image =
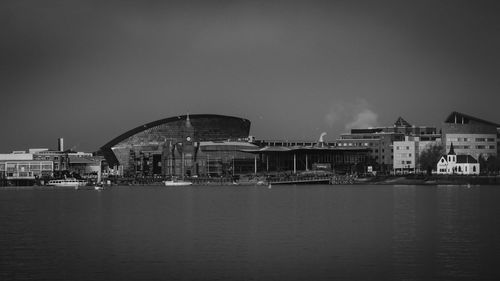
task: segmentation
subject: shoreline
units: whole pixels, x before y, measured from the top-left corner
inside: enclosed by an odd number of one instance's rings
[[[470,176],[448,175],[419,176],[411,175],[409,176],[392,176],[357,178],[354,184],[392,185],[430,185],[428,186],[437,185],[500,185],[500,176]]]

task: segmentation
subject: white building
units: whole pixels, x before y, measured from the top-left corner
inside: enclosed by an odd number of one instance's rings
[[[0,154],[0,178],[4,178],[8,180],[31,180],[42,177],[47,176],[47,177],[52,176],[53,172],[53,163],[50,161],[41,161],[32,159],[34,154],[17,151],[10,154]]]
[[[478,175],[480,171],[480,166],[478,162],[475,158],[470,155],[456,155],[454,151],[453,142],[450,147],[450,152],[446,155],[441,157],[437,164],[437,174],[447,174],[470,175]]]
[[[406,136],[404,141],[394,141],[393,145],[394,149],[393,168],[395,174],[417,173],[421,171],[420,162],[420,154],[430,146],[441,142],[441,139],[421,141],[420,137]]]

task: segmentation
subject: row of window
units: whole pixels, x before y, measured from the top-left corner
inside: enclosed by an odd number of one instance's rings
[[[354,147],[360,146],[364,146],[366,147],[375,145],[372,143],[338,143],[337,147],[338,146],[356,146]]]
[[[473,141],[478,142],[494,142],[496,141],[495,138],[448,138],[448,141],[453,142],[469,142]]]
[[[396,150],[408,150],[411,148],[408,146],[396,146]]]
[[[399,153],[395,156],[397,156],[397,158],[405,158],[412,157],[412,153]]]
[[[477,146],[471,145],[454,145],[454,149],[496,149],[496,146],[494,145],[475,145]],[[447,146],[447,150],[451,149],[450,148],[450,146]]]

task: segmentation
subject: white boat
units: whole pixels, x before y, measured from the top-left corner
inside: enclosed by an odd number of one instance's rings
[[[193,184],[193,183],[189,181],[177,180],[166,180],[168,181],[164,181],[165,186],[189,186]]]
[[[64,179],[50,180],[48,183],[49,186],[60,187],[72,187],[77,188],[81,186],[85,186],[87,183],[87,182],[83,180],[79,180],[72,178],[68,178]]]

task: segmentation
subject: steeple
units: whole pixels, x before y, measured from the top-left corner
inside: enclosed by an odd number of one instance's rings
[[[187,113],[186,122],[186,126],[187,128],[191,128],[192,126],[190,120],[189,113]]]
[[[454,148],[453,143],[451,143],[450,148],[448,155],[456,155],[455,151],[454,153]]]

